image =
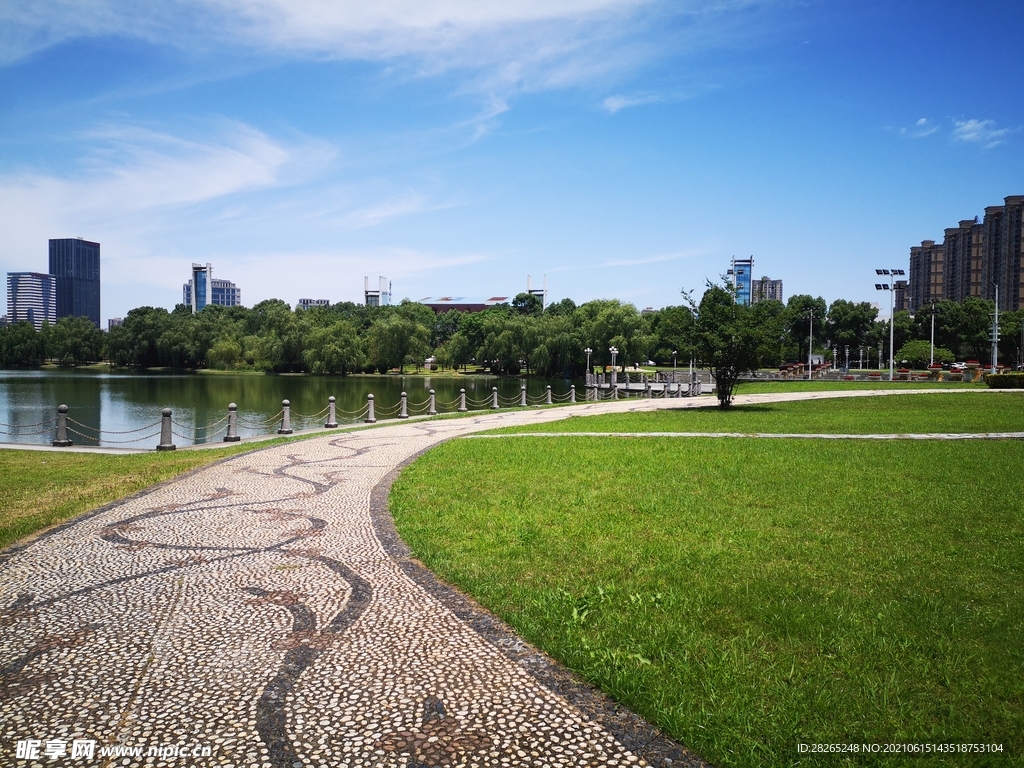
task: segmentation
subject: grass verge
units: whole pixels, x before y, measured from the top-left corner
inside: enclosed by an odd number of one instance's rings
[[[987,391],[983,393],[895,395],[740,405],[723,411],[717,407],[665,409],[655,411],[574,417],[553,423],[506,428],[498,432],[579,432],[583,431],[636,432],[706,432],[852,434],[887,433],[944,433],[1015,432],[1024,431],[1024,393],[1009,391]]]
[[[454,441],[434,449],[405,470],[393,487],[390,503],[399,531],[419,559],[514,626],[525,637],[711,761],[721,766],[828,765],[843,763],[836,755],[799,755],[797,742],[1001,742],[1004,752],[995,760],[953,754],[943,764],[981,765],[1021,760],[1024,729],[1024,521],[1019,514],[1024,443],[862,442],[649,439],[624,442],[572,437],[524,441]],[[905,764],[906,757],[859,756],[848,761],[860,765]]]
[[[207,465],[225,457],[302,438],[282,438],[221,448],[118,455],[40,451],[0,450],[0,547],[4,547],[23,537],[193,469]]]

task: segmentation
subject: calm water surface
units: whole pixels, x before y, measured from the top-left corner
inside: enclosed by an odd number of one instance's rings
[[[329,395],[337,398],[338,423],[352,423],[366,404],[368,394],[374,394],[379,420],[394,415],[402,391],[407,391],[411,413],[425,412],[429,389],[435,389],[439,412],[456,411],[460,387],[466,390],[470,410],[487,407],[492,387],[497,387],[503,399],[517,398],[523,382],[532,401],[544,395],[547,384],[556,396],[567,393],[572,382],[560,380],[523,380],[493,377],[358,376],[353,377],[223,374],[154,373],[113,373],[53,370],[0,371],[0,442],[47,444],[53,440],[57,405],[67,403],[74,444],[150,448],[159,441],[160,410],[172,408],[176,445],[220,441],[225,433],[228,403],[237,403],[242,437],[275,432],[280,425],[274,418],[280,411],[283,398],[291,402],[293,430],[323,425],[327,418],[315,415],[327,408]],[[581,400],[583,387],[577,383]]]

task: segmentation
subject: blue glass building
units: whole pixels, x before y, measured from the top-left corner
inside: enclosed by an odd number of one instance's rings
[[[209,304],[230,307],[241,305],[241,291],[233,282],[226,280],[214,279],[212,275],[213,269],[211,264],[192,264],[192,279],[183,285],[183,303],[191,307],[194,313],[200,311]]]
[[[751,289],[754,258],[752,256],[748,259],[732,259],[732,266],[727,273],[732,279],[732,284],[736,291],[736,299],[738,304],[751,305]]]
[[[71,317],[87,317],[98,329],[100,325],[100,244],[79,238],[49,239],[49,274],[54,276],[56,283],[56,318]]]

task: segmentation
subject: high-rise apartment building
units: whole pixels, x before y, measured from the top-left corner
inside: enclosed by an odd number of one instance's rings
[[[994,301],[996,295],[996,286],[999,286],[999,309],[1015,311],[1024,305],[1024,285],[1022,281],[1022,261],[1024,257],[1024,245],[1022,241],[1022,228],[1024,224],[1024,196],[1009,196],[1004,199],[1004,205],[985,208],[985,214],[982,224],[983,242],[981,272],[981,296]]]
[[[920,246],[911,247],[909,277],[907,288],[908,307],[911,313],[916,312],[919,307],[944,298],[944,246],[931,240],[924,240]]]
[[[756,303],[760,301],[772,300],[782,302],[783,300],[783,281],[780,279],[774,280],[767,276],[762,276],[761,278],[752,280],[751,289],[751,303]]]
[[[37,331],[41,330],[44,321],[51,325],[55,324],[57,319],[57,282],[53,275],[30,272],[7,273],[7,319],[10,324],[25,321],[29,322]]]
[[[296,307],[298,309],[307,310],[316,307],[321,307],[326,308],[330,306],[330,301],[327,299],[318,299],[300,298]]]
[[[364,298],[366,306],[387,306],[391,304],[391,282],[385,277],[378,277],[378,290],[370,290],[370,285],[369,278],[364,275]]]
[[[983,243],[983,228],[975,218],[960,221],[958,227],[944,229],[944,280],[943,297],[960,303],[969,296],[981,297]]]
[[[731,277],[733,286],[736,291],[736,297],[737,303],[745,305],[751,304],[751,286],[754,260],[752,256],[748,259],[737,259],[733,257],[731,263],[732,265],[726,274]]]
[[[49,272],[56,279],[56,317],[87,317],[98,329],[100,326],[100,244],[79,238],[49,239]]]
[[[214,279],[212,265],[208,263],[205,265],[193,263],[192,268],[192,279],[183,285],[183,298],[182,303],[191,306],[193,312],[199,312],[206,306],[211,304],[228,307],[241,306],[241,291],[233,282],[226,280]]]

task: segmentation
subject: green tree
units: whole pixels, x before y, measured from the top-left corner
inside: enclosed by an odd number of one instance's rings
[[[733,291],[710,283],[699,304],[695,309],[696,319],[693,331],[695,349],[699,362],[710,369],[715,378],[720,408],[730,408],[739,377],[744,373],[757,370],[778,351],[782,327],[781,322],[774,326],[765,324],[765,315],[756,311],[757,304],[750,306],[737,304]]]
[[[363,349],[354,326],[348,322],[339,319],[331,325],[313,330],[309,337],[303,354],[306,367],[309,372],[320,374],[337,374],[346,375],[359,369],[363,363]]]
[[[895,356],[896,365],[903,365],[919,369],[927,367],[930,363],[931,349],[930,341],[917,339],[908,341],[899,348]],[[934,347],[934,359],[936,363],[951,363],[955,361],[955,357],[951,351],[942,347]]]
[[[57,360],[62,367],[69,367],[96,362],[102,358],[104,341],[103,334],[91,321],[83,317],[65,317],[60,320],[50,330],[47,341],[48,356]]]

